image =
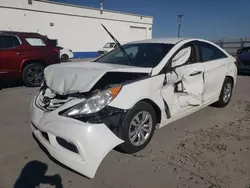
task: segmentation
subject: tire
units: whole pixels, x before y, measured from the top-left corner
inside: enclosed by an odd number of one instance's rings
[[[41,64],[37,63],[33,63],[31,64],[27,64],[29,65],[25,66],[22,72],[22,80],[25,85],[25,86],[30,87],[36,87],[41,86],[44,80],[44,70],[45,66]]]
[[[61,62],[68,62],[69,58],[70,57],[66,54],[63,54],[61,57]]]
[[[233,86],[233,80],[231,78],[227,77],[226,77],[223,84],[220,94],[219,99],[213,106],[218,107],[226,107],[230,101],[232,96]],[[227,98],[226,96],[227,94]]]
[[[150,141],[151,140],[155,130],[156,122],[156,116],[154,108],[149,104],[146,102],[139,102],[131,109],[125,117],[122,125],[118,130],[118,136],[125,142],[118,146],[119,150],[126,153],[131,154],[139,151],[146,147],[147,145]],[[143,119],[143,114],[146,118],[145,114],[147,115],[148,119],[145,123],[144,125],[140,126],[136,126],[132,125],[137,123],[136,118],[137,117],[140,119],[140,116],[142,121]],[[138,134],[139,135],[140,133],[140,138],[142,138],[143,138],[141,134],[143,134],[145,139],[145,141],[140,143],[141,139],[139,140]],[[132,141],[134,137],[138,138],[133,141]],[[131,133],[135,133],[134,136],[131,134],[131,137],[130,134]],[[137,131],[138,133],[135,132]]]

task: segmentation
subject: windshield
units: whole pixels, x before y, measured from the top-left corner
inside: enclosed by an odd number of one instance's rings
[[[142,67],[153,67],[157,66],[160,62],[171,49],[174,45],[172,44],[150,43],[137,43],[133,44],[127,44],[123,45],[123,47],[127,54],[128,54],[130,58],[129,59],[120,48],[117,48],[110,52],[95,60],[94,62],[107,63],[111,64],[128,65]]]
[[[115,43],[109,43],[105,44],[104,48],[113,48],[115,45]]]

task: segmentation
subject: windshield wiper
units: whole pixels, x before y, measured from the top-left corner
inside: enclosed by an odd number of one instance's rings
[[[130,65],[132,65],[132,59],[131,58],[124,49],[119,42],[108,30],[103,24],[101,24],[102,26],[114,41],[123,53],[125,57],[126,56],[127,57],[129,62],[127,63]]]

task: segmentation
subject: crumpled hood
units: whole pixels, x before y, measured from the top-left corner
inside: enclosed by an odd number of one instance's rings
[[[105,73],[110,72],[126,72],[150,73],[153,68],[145,68],[122,65],[108,64],[103,63],[87,62],[74,62],[76,63],[69,62],[71,63],[66,63],[51,65],[47,67],[44,71],[44,75],[46,84],[53,92],[63,95],[71,93],[82,92],[88,92],[102,77]]]

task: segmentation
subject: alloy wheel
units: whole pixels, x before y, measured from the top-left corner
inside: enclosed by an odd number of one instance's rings
[[[44,72],[43,68],[39,67],[33,67],[29,69],[27,73],[27,79],[31,84],[38,85],[42,84],[42,83],[44,79]]]
[[[146,111],[142,111],[135,115],[130,124],[129,129],[129,138],[131,143],[135,146],[140,146],[144,144],[150,136],[150,135],[152,131],[153,123],[152,116]]]
[[[231,83],[227,83],[224,87],[223,94],[223,102],[226,103],[230,100],[231,95],[232,91],[232,87]]]

